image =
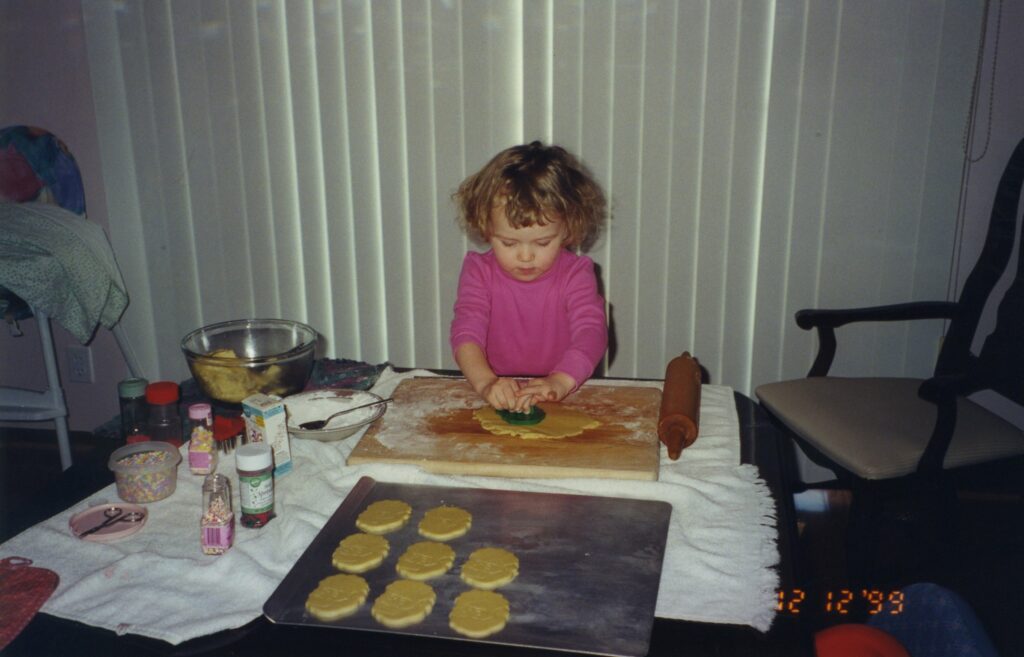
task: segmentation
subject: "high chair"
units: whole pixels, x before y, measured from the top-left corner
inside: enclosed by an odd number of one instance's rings
[[[45,130],[24,126],[12,126],[0,129],[0,203],[42,202],[58,206],[85,219],[84,188],[77,164],[64,143]],[[0,311],[12,336],[16,338],[23,336],[19,322],[31,318],[37,322],[48,389],[40,391],[11,387],[0,387],[0,421],[55,421],[61,466],[65,471],[72,463],[67,417],[67,407],[60,379],[49,316],[39,307],[0,284]],[[140,376],[140,370],[120,323],[111,329],[133,376]],[[18,259],[10,258],[7,267],[17,267]]]

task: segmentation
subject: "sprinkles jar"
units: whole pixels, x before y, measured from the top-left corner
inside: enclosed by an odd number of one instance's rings
[[[189,442],[188,453],[189,468],[192,474],[203,475],[209,475],[215,471],[217,463],[217,452],[214,442],[213,419],[212,406],[207,403],[197,403],[189,406],[188,411]]]
[[[112,452],[107,466],[114,472],[117,492],[122,500],[133,503],[146,503],[161,500],[172,494],[176,488],[177,470],[182,457],[177,448],[163,441],[146,441],[126,445]]]
[[[232,546],[234,531],[234,517],[232,507],[231,489],[229,479],[223,474],[210,474],[204,480],[202,492],[203,498],[203,513],[200,524],[201,543],[204,554],[213,555],[223,554]]]

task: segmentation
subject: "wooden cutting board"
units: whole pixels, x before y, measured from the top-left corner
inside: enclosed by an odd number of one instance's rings
[[[561,403],[583,412],[601,422],[600,426],[569,438],[526,440],[516,437],[495,435],[483,429],[472,413],[485,404],[463,378],[424,377],[403,380],[394,392],[392,402],[383,417],[368,430],[348,458],[348,464],[383,463],[415,464],[433,473],[537,478],[552,477],[577,477],[652,480],[658,479],[659,447],[657,427],[661,396],[660,389],[640,387],[585,385]]]

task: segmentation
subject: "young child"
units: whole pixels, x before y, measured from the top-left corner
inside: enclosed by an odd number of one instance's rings
[[[459,208],[460,222],[471,238],[491,245],[487,253],[467,252],[463,263],[449,339],[456,362],[475,391],[494,408],[524,412],[539,401],[561,401],[589,378],[606,351],[608,341],[604,299],[599,295],[592,259],[572,251],[591,244],[602,227],[605,216],[605,198],[599,186],[574,157],[563,148],[534,142],[503,150],[475,174],[465,180],[453,196]]]

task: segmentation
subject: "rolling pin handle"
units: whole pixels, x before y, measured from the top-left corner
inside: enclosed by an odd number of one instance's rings
[[[699,412],[701,385],[700,364],[687,351],[670,361],[666,369],[658,427],[659,438],[667,447],[669,457],[673,460],[678,459],[683,449],[691,445],[697,438],[699,431]]]

